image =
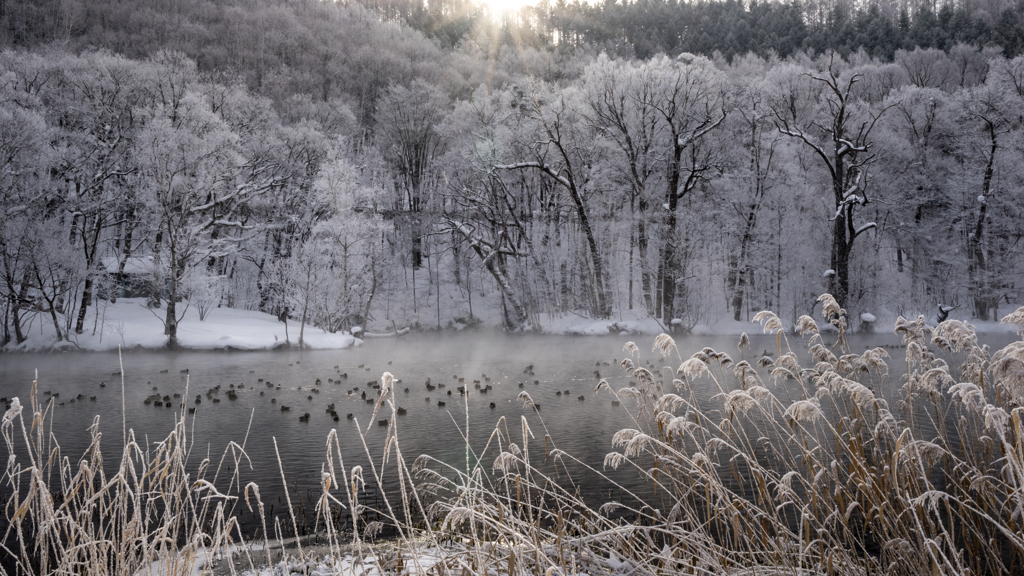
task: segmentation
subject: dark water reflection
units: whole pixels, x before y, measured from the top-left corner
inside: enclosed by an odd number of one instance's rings
[[[179,401],[198,410],[189,417],[194,465],[207,457],[218,460],[228,442],[245,443],[250,463],[242,466],[241,482],[257,482],[268,505],[279,502],[283,485],[273,444],[275,438],[289,487],[306,497],[315,494],[325,460],[327,435],[336,427],[347,467],[369,464],[356,430],[356,421],[366,431],[369,450],[379,467],[386,428],[370,421],[373,405],[346,391],[355,387],[375,398],[368,385],[387,370],[403,381],[396,388],[397,404],[408,411],[397,420],[402,452],[408,462],[425,453],[464,469],[466,458],[462,437],[468,401],[468,433],[475,450],[480,451],[502,416],[514,438],[521,446],[521,417],[525,416],[534,436],[529,446],[535,458],[543,459],[545,429],[555,446],[600,470],[615,431],[634,426],[626,405],[615,408],[607,391],[594,396],[598,370],[617,390],[631,380],[617,367],[626,341],[635,340],[641,351],[640,363],[677,368],[679,359],[664,359],[651,349],[654,337],[510,336],[481,332],[451,334],[413,334],[397,339],[369,340],[360,348],[339,351],[177,352],[130,351],[123,354],[125,419],[140,441],[156,442],[165,438],[180,414]],[[26,398],[37,369],[41,400],[45,390],[60,394],[54,416],[54,430],[65,456],[75,461],[87,447],[89,427],[98,413],[106,462],[116,462],[120,447],[122,403],[119,357],[116,353],[9,355],[0,357],[0,396]],[[738,361],[737,337],[685,337],[677,340],[683,358],[706,346],[725,351]],[[617,491],[579,467],[569,466],[581,492],[592,502],[621,497]],[[852,350],[859,352],[870,346],[899,344],[896,336],[852,337]],[[630,488],[646,493],[634,472],[623,469],[608,474]],[[154,388],[162,395],[182,394],[169,408],[143,404]],[[752,350],[775,350],[775,337],[753,336]],[[525,389],[541,407],[540,417],[515,399]],[[891,382],[897,382],[903,351],[893,351]],[[1013,339],[1008,336],[981,337],[995,349]],[[206,399],[206,391],[220,384],[219,404]],[[701,385],[706,400],[719,391],[709,381]],[[386,467],[385,489],[394,486],[394,466]],[[472,387],[475,379],[493,387],[486,395]],[[229,400],[225,394],[232,384],[240,388],[237,400]],[[333,402],[341,420],[335,423],[325,409]],[[792,344],[807,367],[805,345]],[[488,470],[497,452],[492,449],[483,461]],[[446,387],[427,391],[426,379]],[[460,399],[458,385],[466,386],[470,395]],[[310,391],[320,378],[319,394]],[[309,423],[298,419],[308,411]],[[534,376],[523,373],[532,364]],[[882,391],[886,399],[895,391]],[[278,504],[274,516],[284,511]]]

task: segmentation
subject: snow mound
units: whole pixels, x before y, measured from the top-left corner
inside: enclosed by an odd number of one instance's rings
[[[28,340],[17,347],[8,344],[8,350],[38,351],[49,350],[72,350],[105,351],[121,348],[162,348],[168,344],[162,320],[166,310],[146,308],[144,298],[122,298],[114,304],[101,303],[98,307],[96,319],[90,314],[88,329],[79,335],[71,334],[67,340],[58,341],[52,327],[44,324],[45,331],[33,331]],[[265,350],[287,345],[298,345],[300,326],[291,321],[287,327],[274,316],[257,311],[219,308],[210,311],[205,321],[200,321],[195,307],[189,307],[178,326],[178,343],[185,348],[203,350]],[[346,333],[330,333],[306,324],[303,334],[303,346],[314,349],[340,349],[358,346],[362,341]]]

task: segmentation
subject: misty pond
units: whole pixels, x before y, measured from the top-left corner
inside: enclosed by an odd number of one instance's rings
[[[558,466],[559,479],[571,476],[583,496],[592,502],[625,499],[622,488],[650,496],[635,470],[602,470],[615,431],[633,427],[634,402],[613,406],[614,396],[606,390],[594,394],[599,378],[606,378],[615,391],[630,384],[630,377],[616,363],[625,357],[623,344],[633,339],[640,350],[638,364],[669,380],[680,360],[652,352],[653,336],[510,336],[485,331],[435,334],[412,334],[396,339],[368,340],[359,348],[331,351],[199,352],[130,351],[123,353],[125,421],[141,444],[164,440],[182,411],[180,405],[197,408],[188,416],[193,465],[208,457],[216,464],[230,441],[245,445],[248,461],[242,462],[241,482],[257,482],[273,516],[288,512],[281,503],[283,481],[275,453],[275,439],[288,486],[303,502],[302,513],[312,522],[312,503],[326,458],[326,440],[332,427],[338,431],[345,467],[370,464],[355,425],[366,431],[367,448],[379,467],[387,429],[379,421],[393,418],[386,407],[371,420],[376,392],[372,387],[386,370],[402,381],[396,385],[396,405],[405,409],[396,421],[401,452],[409,463],[423,453],[465,470],[467,459],[462,433],[468,420],[468,433],[474,451],[481,451],[501,417],[514,442],[522,443],[522,416],[533,434],[529,446],[536,461],[542,462],[547,435],[549,449],[556,447],[622,484],[618,489],[571,459]],[[52,430],[64,456],[76,462],[88,445],[88,430],[98,415],[106,461],[118,458],[122,423],[121,369],[117,353],[7,354],[0,363],[0,396],[21,398],[25,405],[34,376],[38,370],[38,399],[53,402]],[[728,353],[735,361],[741,358],[736,336],[702,336],[676,339],[683,359],[706,346]],[[891,335],[850,337],[850,347],[856,353],[875,346],[896,347],[900,339]],[[753,336],[747,360],[775,351],[775,337]],[[693,384],[698,399],[707,400],[720,392],[713,381],[704,377]],[[903,350],[891,349],[890,382],[898,382]],[[769,384],[779,397],[796,394],[797,381]],[[1013,339],[1008,335],[980,335],[994,350]],[[516,398],[525,390],[540,408],[536,413]],[[804,343],[792,337],[793,350],[808,363]],[[396,478],[392,465],[385,470],[385,492]],[[482,458],[488,472],[497,450],[493,446]],[[372,500],[376,491],[367,472],[368,485],[362,496]],[[882,390],[880,395],[891,402],[895,390]],[[467,389],[468,412],[458,387]],[[739,386],[730,376],[726,389]],[[329,413],[332,403],[339,420]]]

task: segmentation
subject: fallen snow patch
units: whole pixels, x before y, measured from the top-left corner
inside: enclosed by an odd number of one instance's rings
[[[146,298],[124,298],[111,305],[105,302],[89,310],[87,329],[80,335],[70,334],[67,340],[57,341],[52,325],[43,322],[42,329],[33,329],[25,343],[18,346],[8,345],[7,350],[41,351],[46,350],[69,350],[106,351],[120,348],[161,348],[167,345],[168,338],[164,333],[163,317],[167,312],[163,309],[150,309],[145,306]],[[180,346],[191,349],[212,350],[218,349],[257,350],[270,349],[288,344],[297,345],[301,326],[291,321],[287,326],[287,340],[285,324],[272,315],[257,311],[226,308],[217,308],[210,311],[205,321],[200,321],[195,307],[189,307],[179,324],[177,337]],[[359,345],[361,341],[347,333],[331,333],[307,324],[303,332],[303,347],[315,349],[342,349]]]

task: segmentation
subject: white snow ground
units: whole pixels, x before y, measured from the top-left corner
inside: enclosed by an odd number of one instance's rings
[[[172,554],[160,560],[153,561],[138,570],[134,576],[383,576],[390,574],[402,574],[408,576],[426,576],[430,574],[470,574],[474,563],[467,552],[455,553],[428,545],[410,550],[407,544],[397,547],[387,543],[379,543],[366,549],[361,556],[350,551],[334,558],[321,546],[304,552],[302,561],[298,552],[292,549],[283,557],[275,551],[270,552],[273,557],[270,564],[266,563],[262,544],[232,545],[227,547],[228,554],[221,552],[214,554],[204,550],[198,552],[192,557]],[[612,554],[608,557],[589,556],[594,572],[608,576],[624,576],[635,573],[637,566],[628,560],[622,560]],[[578,576],[590,576],[593,571],[577,566],[571,571]],[[478,552],[488,556],[488,544],[484,545]],[[547,574],[560,574],[562,571],[548,569]],[[281,542],[272,542],[271,549],[275,549]],[[395,562],[401,549],[401,564]],[[342,547],[350,550],[355,547],[350,544]],[[437,565],[443,562],[446,568]]]
[[[85,332],[80,335],[70,334],[71,340],[58,343],[48,315],[37,314],[27,328],[28,339],[19,346],[8,345],[7,350],[39,351],[54,349],[76,349],[94,351],[116,350],[119,346],[123,348],[161,348],[167,345],[162,319],[166,310],[146,308],[144,298],[125,298],[112,305],[102,301],[98,307],[89,310]],[[256,311],[221,308],[211,310],[205,321],[200,321],[196,307],[189,307],[178,327],[178,341],[181,346],[194,349],[228,349],[249,350],[270,349],[289,342],[294,345],[298,343],[300,324],[290,320],[287,327],[274,316]],[[304,345],[316,349],[340,349],[360,345],[362,341],[346,333],[331,334],[307,324],[304,333]]]
[[[8,344],[6,351],[86,350],[91,351],[114,350],[118,348],[160,348],[166,346],[167,338],[163,332],[164,309],[147,309],[143,298],[121,299],[115,304],[102,301],[88,311],[86,329],[82,335],[71,334],[70,341],[57,342],[49,314],[36,313],[27,324],[28,339],[20,345]],[[299,323],[292,318],[287,327],[274,316],[262,312],[221,307],[212,309],[204,322],[200,321],[197,309],[190,305],[178,327],[178,343],[185,348],[210,350],[217,349],[258,350],[298,344]],[[388,336],[396,327],[401,330],[419,324],[419,329],[464,329],[466,325],[455,320],[469,318],[465,294],[441,284],[442,298],[431,292],[437,288],[417,278],[417,285],[422,285],[415,309],[409,297],[405,300],[381,298],[375,301],[374,318],[367,326],[368,333]],[[668,330],[658,321],[639,308],[629,311],[615,311],[610,319],[596,320],[572,313],[559,316],[540,314],[533,331],[548,334],[594,335],[625,334],[655,335]],[[752,334],[761,332],[758,324],[733,320],[729,311],[721,310],[713,319],[696,324],[690,332],[699,336]],[[362,345],[362,341],[348,333],[331,334],[307,323],[303,343],[312,349],[339,349]],[[500,300],[496,291],[474,294],[474,315],[484,328],[497,329],[501,326]],[[953,315],[949,318],[969,322],[980,333],[1013,333],[1016,327],[993,321],[983,322],[972,320],[967,314]],[[860,318],[871,317],[877,334],[889,333],[897,315],[886,310],[862,311]],[[1000,316],[1009,315],[1017,306],[1000,307]],[[935,323],[934,313],[926,313],[930,325]],[[782,318],[788,329],[793,318]],[[828,329],[827,324],[816,318],[821,328]],[[858,331],[860,322],[854,322],[853,330]],[[438,323],[438,304],[441,310]]]

